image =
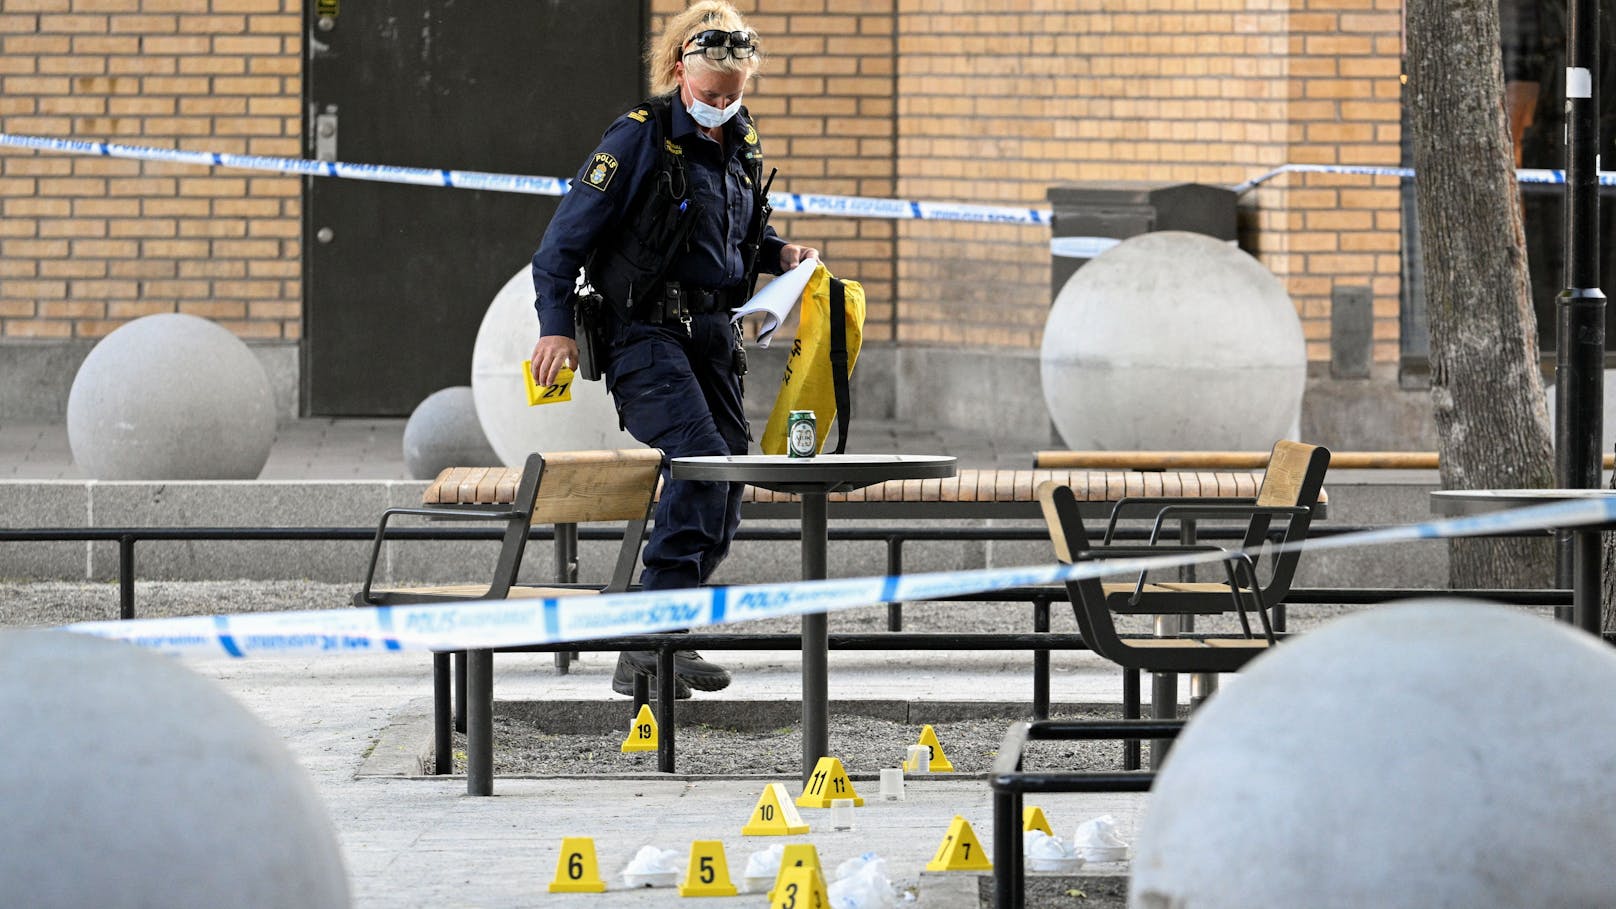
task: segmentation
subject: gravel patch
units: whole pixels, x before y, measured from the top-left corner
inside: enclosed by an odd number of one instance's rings
[[[600,734],[570,734],[549,732],[536,723],[517,717],[499,715],[497,705],[494,720],[494,772],[498,775],[532,775],[536,776],[655,773],[656,752],[622,753],[620,749],[628,728]],[[701,725],[679,727],[676,740],[679,771],[718,776],[794,775],[800,771],[801,733],[797,726],[764,732],[744,731]],[[846,714],[831,716],[830,749],[851,775],[876,778],[880,769],[900,766],[907,746],[917,742],[920,726]],[[1007,714],[1001,718],[963,720],[933,725],[956,774],[987,774],[1010,723],[1022,717]],[[1122,742],[1033,742],[1026,751],[1026,768],[1053,767],[1082,770],[1112,770],[1121,767]],[[1057,718],[1084,719],[1118,719],[1122,710],[1101,708]],[[463,735],[455,734],[454,772],[466,773],[466,743]]]

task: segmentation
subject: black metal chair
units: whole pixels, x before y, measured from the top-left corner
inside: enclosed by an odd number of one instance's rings
[[[661,475],[663,453],[656,449],[533,453],[527,459],[510,506],[390,508],[383,513],[375,536],[365,580],[354,600],[356,606],[423,604],[505,598],[548,598],[622,592],[631,584]],[[505,523],[504,537],[490,582],[379,589],[371,586],[388,522],[398,514],[450,520],[491,520]],[[538,524],[569,525],[621,521],[626,523],[612,578],[606,586],[523,586],[516,583],[531,526]],[[476,796],[492,793],[492,650],[477,650],[464,653],[465,677],[460,687],[466,699],[462,714],[468,739],[468,792]],[[437,773],[450,772],[452,722],[450,653],[434,653],[434,718]]]
[[[1265,632],[1272,633],[1268,623],[1270,611],[1282,604],[1294,578],[1301,553],[1291,545],[1306,539],[1330,462],[1328,448],[1283,439],[1275,445],[1255,498],[1192,498],[1130,497],[1119,500],[1112,510],[1101,545],[1110,546],[1119,522],[1145,509],[1153,518],[1151,543],[1156,545],[1172,526],[1200,520],[1244,520],[1246,527],[1239,549],[1257,554],[1280,520],[1284,522],[1278,554],[1265,565],[1260,557],[1253,555],[1255,574],[1267,573],[1268,579],[1255,585]],[[1117,614],[1217,614],[1229,611],[1231,586],[1224,582],[1168,581],[1149,582],[1142,573],[1135,583],[1106,583],[1103,588],[1106,605]]]
[[[1271,630],[1260,638],[1250,636],[1249,622],[1242,618],[1248,634],[1244,637],[1176,637],[1124,639],[1116,629],[1110,605],[1111,597],[1098,577],[1067,581],[1066,585],[1079,629],[1092,651],[1126,669],[1157,673],[1219,673],[1235,671],[1275,642]],[[1038,492],[1058,560],[1068,564],[1194,552],[1222,552],[1228,581],[1218,584],[1221,612],[1234,611],[1243,616],[1248,605],[1261,610],[1249,557],[1243,551],[1207,546],[1162,545],[1130,547],[1092,546],[1079,514],[1078,502],[1069,487],[1048,482]],[[1198,591],[1181,595],[1200,598],[1204,595]]]

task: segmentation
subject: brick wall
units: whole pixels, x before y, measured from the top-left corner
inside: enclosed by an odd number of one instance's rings
[[[1044,191],[1052,183],[1129,179],[1235,184],[1286,162],[1397,163],[1399,0],[967,0],[744,0],[739,4],[762,33],[769,60],[749,99],[782,190],[1045,206]],[[0,338],[93,338],[140,314],[181,310],[215,318],[245,337],[294,339],[300,335],[300,180],[194,167],[0,151]],[[173,147],[300,156],[301,0],[4,0],[0,20],[0,130]],[[793,240],[821,247],[838,272],[864,281],[871,301],[867,338],[919,344],[1027,348],[1037,345],[1048,306],[1048,234],[1041,228],[834,219],[780,214],[776,226]],[[1398,281],[1396,180],[1292,174],[1270,182],[1242,199],[1244,242],[1287,282],[1303,316],[1312,359],[1328,359],[1329,289],[1337,283],[1370,285],[1375,295],[1377,360],[1395,360]],[[680,0],[652,0],[655,29]]]
[[[891,197],[897,192],[895,134],[895,0],[742,0],[735,4],[759,33],[767,59],[762,73],[746,100],[749,111],[757,118],[768,163],[780,170],[773,188],[777,191]],[[868,301],[865,338],[873,342],[892,339],[895,292],[894,258],[897,232],[893,222],[798,216],[780,210],[772,223],[791,242],[818,247],[836,274],[861,281]],[[682,0],[654,0],[652,33],[660,33],[665,15],[685,8]]]
[[[300,179],[174,165],[0,150],[0,338],[98,338],[132,317],[176,310],[215,319],[245,338],[297,338],[300,330]],[[176,148],[290,156],[300,156],[301,5],[299,0],[5,0],[0,6],[0,131]]]
[[[1150,0],[1122,5],[1092,0],[1003,0],[987,15],[984,3],[959,0],[902,0],[898,24],[899,193],[910,198],[946,198],[1042,207],[1050,183],[1132,180],[1236,184],[1287,162],[1397,164],[1399,4],[1394,0]],[[1242,199],[1244,243],[1287,283],[1302,315],[1311,359],[1328,359],[1329,289],[1337,281],[1374,286],[1379,359],[1395,359],[1398,282],[1396,180],[1285,176]],[[1027,347],[1038,345],[1049,302],[1048,234],[1026,227],[906,223],[899,229],[900,340],[943,345]]]
[[[1401,3],[1396,0],[1291,0],[1294,10],[1289,19],[1290,64],[1287,159],[1291,163],[1399,166],[1400,110]],[[1302,314],[1312,360],[1329,360],[1330,291],[1337,284],[1369,287],[1373,295],[1375,361],[1397,361],[1400,272],[1400,182],[1397,178],[1302,174],[1284,177],[1284,241],[1284,262],[1269,265],[1285,277]]]

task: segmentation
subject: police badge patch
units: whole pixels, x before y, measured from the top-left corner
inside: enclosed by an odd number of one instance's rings
[[[611,154],[603,152],[596,152],[585,174],[583,182],[587,185],[602,191],[606,190],[618,168],[618,162]]]

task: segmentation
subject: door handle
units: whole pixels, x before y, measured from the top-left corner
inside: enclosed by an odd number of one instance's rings
[[[314,119],[315,151],[315,160],[326,161],[337,161],[338,125],[337,106],[328,104],[322,113],[317,114]]]

